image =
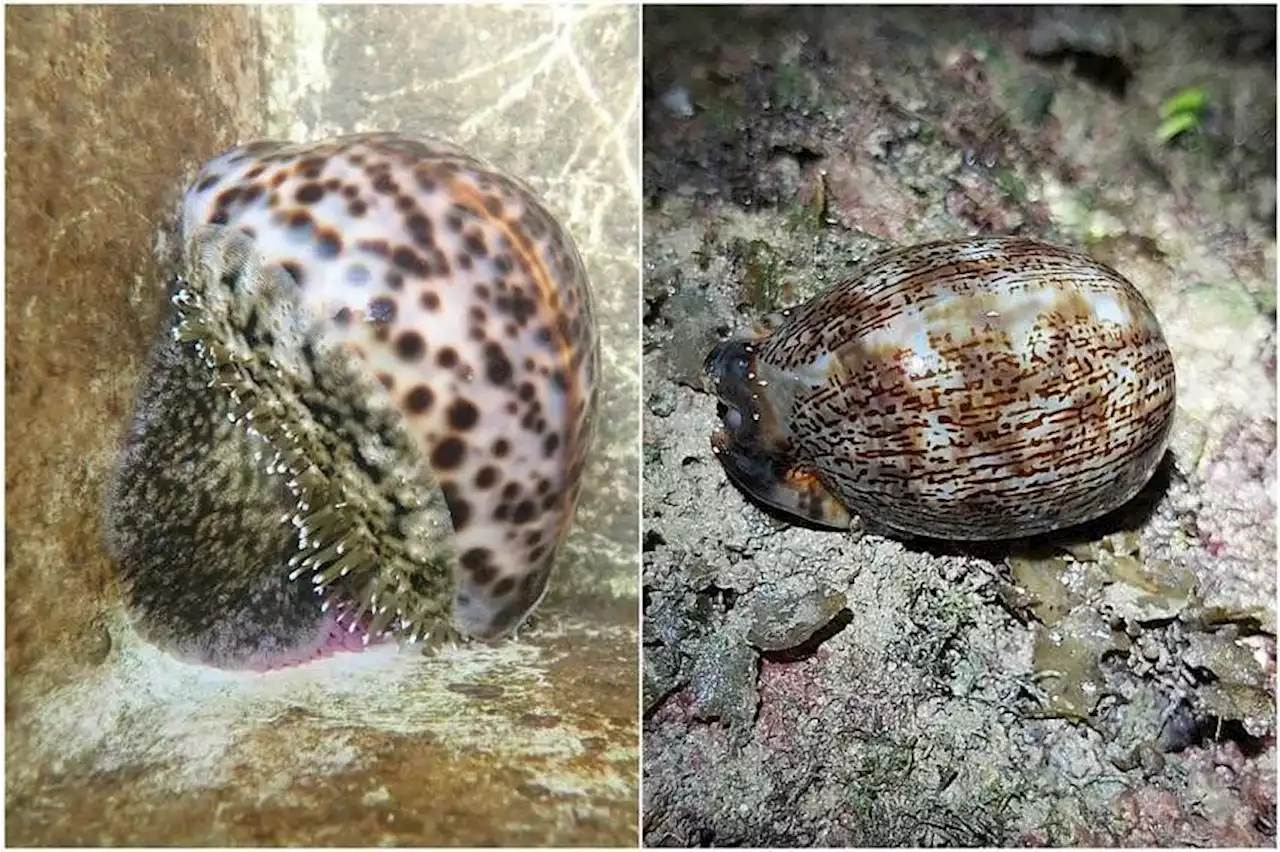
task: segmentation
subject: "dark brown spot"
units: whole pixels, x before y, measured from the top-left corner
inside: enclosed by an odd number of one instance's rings
[[[461,566],[470,573],[477,584],[486,585],[492,582],[497,573],[491,562],[492,554],[487,548],[474,548],[464,552],[460,559]]]
[[[379,373],[378,378],[383,387],[388,390],[393,390],[394,380],[390,374],[384,373]]]
[[[298,203],[307,205],[311,205],[318,202],[324,197],[325,189],[323,185],[314,182],[305,184],[298,190],[295,196]]]
[[[402,273],[397,270],[388,270],[386,277],[387,286],[396,291],[402,290],[404,285],[404,277]]]
[[[409,411],[414,414],[422,414],[429,410],[433,403],[434,396],[430,388],[424,385],[418,385],[409,392],[405,399],[405,404]]]
[[[352,317],[352,313],[350,307],[342,307],[334,314],[333,318],[339,327],[345,327],[350,324]]]
[[[317,252],[320,257],[328,259],[333,258],[340,254],[342,249],[342,241],[338,233],[334,230],[326,228],[320,228],[317,234]]]
[[[518,395],[521,401],[528,402],[534,399],[536,395],[536,389],[531,382],[526,381],[521,383],[518,390]]]
[[[382,170],[374,180],[372,185],[375,191],[381,194],[388,195],[392,195],[397,193],[399,188],[396,183],[392,180],[387,172]]]
[[[395,249],[391,261],[404,270],[419,277],[425,277],[430,270],[428,265],[421,255],[408,246],[402,246]]]
[[[436,359],[439,366],[445,369],[451,369],[458,364],[458,356],[456,351],[451,347],[443,347],[437,354]]]
[[[407,361],[417,361],[424,355],[425,343],[421,335],[414,331],[409,330],[403,332],[396,338],[395,345],[396,350],[400,357]]]
[[[349,184],[342,187],[341,192],[342,195],[349,200],[355,199],[359,195],[359,190],[357,186],[353,184]]]
[[[501,495],[504,500],[511,501],[515,500],[520,495],[521,489],[519,482],[511,481],[506,484],[501,491]]]
[[[488,256],[488,248],[484,240],[483,234],[478,231],[472,231],[465,236],[464,243],[467,251],[476,256],[482,258]]]
[[[447,277],[452,274],[450,264],[444,252],[437,248],[430,249],[432,262],[435,268],[434,273],[441,277]]]
[[[502,275],[509,274],[512,270],[512,263],[510,257],[506,254],[495,257],[494,262],[495,269]]]
[[[461,463],[465,453],[465,444],[461,439],[454,437],[449,437],[438,444],[432,454],[431,458],[433,466],[439,471],[455,469]]]
[[[302,268],[296,261],[284,261],[281,266],[293,279],[298,286],[303,286],[305,277]]]
[[[544,457],[549,458],[555,454],[560,445],[560,439],[559,434],[554,432],[547,435],[544,439],[543,443]]]
[[[423,292],[420,298],[420,302],[423,308],[429,311],[437,311],[441,303],[438,294],[432,291]]]
[[[505,439],[499,438],[493,443],[492,450],[493,454],[498,458],[502,458],[506,457],[510,450],[509,442]]]
[[[319,177],[325,163],[325,159],[321,157],[306,157],[299,161],[296,167],[299,174],[306,178],[314,180]]]
[[[502,218],[504,210],[504,206],[500,198],[493,196],[487,196],[484,202],[487,212],[492,216],[496,218]]]
[[[534,518],[536,513],[536,508],[534,503],[529,500],[524,500],[517,504],[513,516],[513,521],[518,524],[522,524],[526,523]]]
[[[525,325],[532,316],[536,315],[538,307],[536,302],[529,298],[521,288],[514,288],[510,296],[504,296],[496,300],[496,305],[500,310],[509,315],[521,326]]]
[[[498,597],[503,597],[509,594],[515,588],[515,580],[509,576],[501,579],[494,585],[492,590],[494,595]]]
[[[433,227],[430,219],[418,211],[408,217],[406,224],[415,242],[424,249],[434,248],[434,242]]]
[[[309,228],[313,221],[311,216],[307,211],[295,209],[288,214],[287,219],[288,227],[297,229]]]
[[[196,188],[198,192],[204,192],[217,183],[221,177],[220,175],[210,175],[199,182]]]
[[[487,489],[491,487],[496,483],[498,476],[498,470],[492,466],[483,466],[477,473],[475,479],[475,485],[481,489]]]
[[[216,206],[225,208],[230,206],[238,200],[243,190],[238,186],[232,186],[219,195],[216,200]]]
[[[474,427],[478,419],[478,409],[468,400],[460,398],[456,400],[450,408],[448,413],[450,425],[460,431],[467,431]]]
[[[485,366],[486,375],[491,382],[496,385],[503,385],[510,380],[512,369],[511,363],[500,345],[490,342],[485,347],[486,368]]]

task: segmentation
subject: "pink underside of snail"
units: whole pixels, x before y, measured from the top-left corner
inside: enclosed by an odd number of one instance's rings
[[[329,617],[323,621],[315,643],[299,647],[283,653],[251,658],[244,664],[247,670],[261,673],[298,666],[332,657],[337,654],[361,652],[384,643],[386,638],[370,636],[362,625],[347,623],[335,617]]]

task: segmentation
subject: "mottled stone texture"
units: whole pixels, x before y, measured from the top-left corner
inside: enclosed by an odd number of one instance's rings
[[[402,7],[126,8],[59,7],[7,9],[7,250],[7,842],[19,844],[633,845],[636,841],[636,730],[637,254],[638,12],[629,8]],[[424,660],[392,648],[331,659],[276,675],[233,674],[184,665],[140,642],[124,617],[101,541],[101,499],[163,304],[162,258],[180,190],[200,162],[239,141],[265,136],[301,139],[375,128],[442,135],[526,179],[573,232],[596,289],[604,349],[601,447],[586,476],[582,514],[541,617],[517,642]]]

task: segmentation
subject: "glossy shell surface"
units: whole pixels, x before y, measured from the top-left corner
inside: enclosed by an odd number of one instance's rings
[[[439,479],[453,519],[459,563],[454,622],[464,634],[488,638],[511,630],[537,604],[547,585],[554,555],[571,525],[591,434],[599,349],[587,277],[571,239],[526,185],[446,143],[396,134],[363,134],[310,143],[260,142],[233,149],[205,163],[183,202],[183,236],[209,223],[237,229],[252,237],[264,262],[284,267],[298,287],[301,306],[325,324],[326,332],[368,366],[399,409]]]
[[[771,329],[756,338],[721,343],[706,359],[708,377],[725,407],[725,427],[712,444],[733,481],[766,503],[820,524],[846,527],[854,515],[903,533],[954,540],[999,539],[1031,535],[1086,522],[1123,505],[1147,483],[1166,450],[1175,406],[1175,366],[1156,319],[1142,295],[1119,274],[1078,251],[1020,238],[979,238],[922,244],[875,257],[855,277],[770,320]]]

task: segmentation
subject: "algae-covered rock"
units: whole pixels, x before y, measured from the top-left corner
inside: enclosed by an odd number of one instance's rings
[[[1009,557],[1008,562],[1013,578],[1026,594],[1029,607],[1039,621],[1047,627],[1054,627],[1074,608],[1088,600],[1102,588],[1105,577],[1093,562],[1075,561],[1059,555],[1020,555]]]
[[[1200,705],[1205,711],[1221,719],[1239,720],[1253,737],[1270,733],[1274,728],[1275,708],[1274,699],[1268,685],[1268,678],[1256,648],[1246,640],[1230,635],[1233,631],[1219,633],[1193,633],[1188,638],[1188,646],[1182,655],[1186,665],[1210,672],[1214,678],[1213,682],[1201,686],[1197,692]]]
[[[1052,629],[1037,625],[1033,663],[1046,693],[1046,709],[1049,714],[1071,719],[1084,719],[1094,711],[1106,682],[1099,665],[1100,658],[1107,652],[1121,646],[1105,618],[1089,608],[1079,607],[1074,609]]]
[[[1172,563],[1158,560],[1145,561],[1128,555],[1113,558],[1107,568],[1114,582],[1105,590],[1105,605],[1116,615],[1129,621],[1148,622],[1174,618],[1187,608],[1195,588],[1195,578],[1191,572]]]

